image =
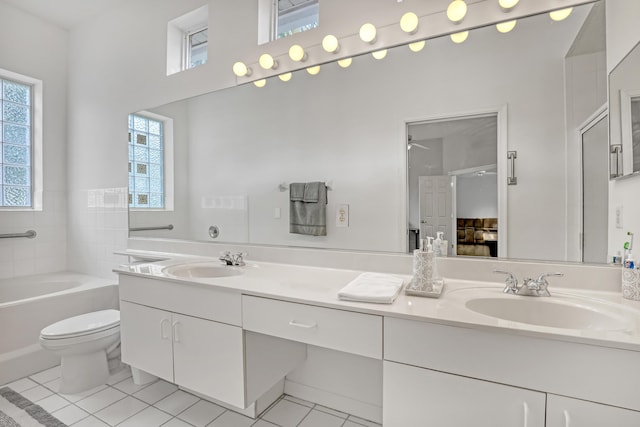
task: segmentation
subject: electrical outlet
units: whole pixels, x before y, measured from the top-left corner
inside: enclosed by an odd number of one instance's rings
[[[338,206],[336,213],[336,227],[348,227],[349,225],[349,205],[347,204],[343,204]]]
[[[281,217],[281,208],[274,208],[274,218],[276,219],[280,219]]]
[[[623,209],[622,205],[618,205],[615,209],[615,224],[617,229],[622,229],[623,227]]]

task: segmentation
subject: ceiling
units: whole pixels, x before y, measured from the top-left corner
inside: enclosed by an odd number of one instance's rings
[[[0,3],[5,3],[31,14],[62,28],[69,29],[99,14],[123,4],[127,1],[125,0],[0,0]]]

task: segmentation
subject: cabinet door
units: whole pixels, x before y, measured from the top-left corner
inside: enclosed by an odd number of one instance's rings
[[[188,316],[174,314],[172,324],[174,344],[174,365],[175,383],[192,390],[241,408],[245,408],[244,384],[243,332],[241,328]]]
[[[532,391],[396,363],[385,361],[383,375],[383,426],[422,427],[427,426],[450,427],[470,426],[479,427],[545,427],[545,394]]]
[[[169,381],[173,383],[173,369],[171,327],[171,316],[168,312],[132,303],[120,301],[121,327],[121,340],[122,362]]]
[[[626,427],[636,427],[640,426],[640,412],[574,399],[549,394],[547,400],[547,427],[601,427],[605,426]]]

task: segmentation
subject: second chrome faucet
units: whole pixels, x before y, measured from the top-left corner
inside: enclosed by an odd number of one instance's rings
[[[523,296],[549,297],[551,295],[548,289],[548,284],[547,277],[556,276],[562,277],[565,274],[557,272],[541,274],[537,279],[525,278],[520,286],[517,279],[513,273],[503,270],[495,270],[492,272],[506,275],[504,293]]]

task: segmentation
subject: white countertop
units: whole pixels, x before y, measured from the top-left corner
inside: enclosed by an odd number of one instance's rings
[[[624,330],[572,329],[542,326],[505,320],[477,313],[465,307],[465,301],[476,292],[482,292],[483,296],[508,299],[519,298],[544,301],[550,298],[507,295],[502,292],[504,285],[500,282],[487,282],[449,279],[445,277],[445,288],[441,297],[437,299],[409,296],[402,293],[393,304],[379,304],[344,301],[338,299],[337,292],[363,271],[248,261],[245,267],[227,267],[241,270],[243,274],[227,277],[182,279],[168,276],[163,270],[167,267],[180,264],[209,262],[220,263],[217,259],[190,256],[186,257],[172,255],[171,259],[153,262],[146,262],[115,268],[116,273],[153,278],[180,283],[190,286],[211,286],[239,293],[350,311],[442,324],[459,327],[486,330],[630,350],[640,351],[640,302],[623,299],[620,293],[559,288],[550,285],[551,299],[560,302],[564,299],[577,298],[588,306],[592,300],[596,306],[624,317],[627,321]],[[406,285],[412,277],[408,275],[395,275],[402,277]]]

